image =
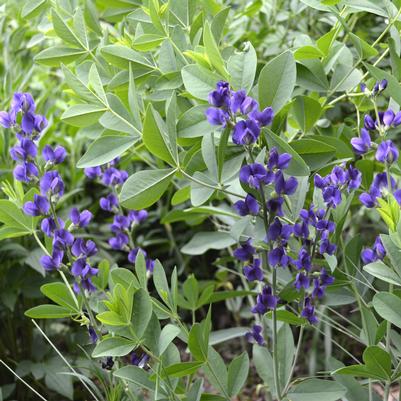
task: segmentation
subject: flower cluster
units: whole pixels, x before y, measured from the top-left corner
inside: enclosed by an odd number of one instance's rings
[[[141,251],[145,256],[147,270],[152,273],[155,261],[147,257],[146,251],[133,245],[132,233],[138,225],[147,219],[149,213],[145,210],[138,211],[132,210],[125,214],[119,204],[117,193],[119,187],[125,182],[128,177],[127,172],[117,168],[119,160],[118,158],[105,165],[87,168],[84,171],[86,177],[92,180],[98,180],[111,191],[105,196],[100,198],[99,204],[101,209],[114,215],[112,224],[110,224],[110,229],[113,235],[108,241],[112,250],[120,250],[128,252],[128,259],[130,263],[135,263],[138,252]]]
[[[376,82],[371,90],[368,89],[366,84],[365,83],[361,83],[360,87],[362,94],[363,92],[366,96],[374,98],[375,97],[381,93],[387,88],[388,82],[386,79],[381,80]]]
[[[386,252],[383,244],[381,240],[380,236],[377,236],[373,246],[372,248],[366,248],[362,251],[361,256],[363,263],[368,264],[374,262],[378,260],[383,260],[386,255]]]
[[[12,100],[10,111],[0,111],[0,124],[6,128],[12,128],[16,130],[16,135],[19,142],[10,151],[11,157],[18,163],[14,170],[14,177],[19,181],[26,182],[37,181],[39,173],[38,167],[35,161],[38,152],[38,148],[36,142],[39,138],[40,133],[48,124],[45,117],[35,113],[36,106],[32,97],[29,93],[15,93]],[[66,152],[62,149],[57,151],[57,158],[64,159]],[[44,151],[44,157],[49,157],[55,162],[55,156],[53,157]]]
[[[263,110],[259,110],[259,106],[257,101],[246,94],[245,90],[232,91],[228,82],[221,81],[216,84],[216,89],[209,94],[209,104],[214,107],[207,108],[206,116],[210,124],[224,127],[229,126],[233,127],[232,139],[235,144],[240,145],[248,145],[256,142],[260,134],[261,128],[270,124],[273,119],[273,111],[271,107],[267,107]]]
[[[30,216],[41,217],[41,229],[44,234],[52,239],[52,253],[41,257],[40,261],[46,271],[57,270],[70,264],[71,272],[75,279],[74,290],[79,293],[81,287],[89,291],[96,290],[90,278],[97,274],[98,270],[90,264],[89,258],[97,253],[96,244],[91,240],[86,241],[81,238],[75,238],[72,232],[76,229],[87,227],[93,215],[87,209],[81,212],[76,208],[71,209],[70,218],[68,224],[55,214],[58,200],[63,196],[65,187],[62,177],[55,167],[66,159],[66,150],[61,146],[52,147],[48,144],[43,148],[42,155],[43,163],[37,159],[37,146],[35,141],[39,138],[39,134],[48,123],[44,116],[34,114],[36,107],[32,96],[27,93],[16,93],[13,98],[10,112],[0,112],[0,119],[2,126],[16,128],[19,143],[10,149],[10,156],[19,163],[14,170],[14,177],[18,180],[32,184],[36,190],[32,200],[26,202],[23,206],[24,213]],[[22,115],[19,122],[20,111]]]

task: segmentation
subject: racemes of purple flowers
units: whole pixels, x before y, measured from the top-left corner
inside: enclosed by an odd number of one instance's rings
[[[264,284],[252,309],[253,313],[262,315],[277,308],[281,301],[267,282],[268,270],[281,267],[292,270],[294,279],[293,284],[301,296],[300,315],[313,324],[317,322],[314,304],[315,300],[323,297],[326,289],[334,280],[325,269],[313,264],[313,260],[319,255],[334,255],[337,246],[330,241],[335,229],[335,224],[330,218],[331,210],[337,208],[343,200],[343,193],[357,190],[361,184],[362,176],[359,170],[351,166],[335,166],[327,176],[322,177],[316,173],[314,180],[315,187],[321,191],[324,208],[317,208],[312,205],[307,209],[302,209],[296,222],[289,225],[285,215],[286,198],[295,194],[298,184],[297,178],[285,174],[292,160],[292,155],[285,153],[280,154],[276,148],[271,148],[266,158],[266,164],[255,162],[252,152],[252,147],[260,136],[261,128],[272,123],[274,113],[270,106],[260,111],[257,101],[249,96],[242,90],[233,92],[227,82],[218,82],[215,90],[209,94],[209,102],[211,106],[205,114],[211,124],[231,128],[233,142],[238,145],[242,145],[249,155],[250,163],[243,166],[239,174],[240,182],[247,193],[245,197],[234,204],[234,208],[240,216],[255,216],[265,221],[266,235],[265,244],[261,246],[254,245],[250,237],[234,251],[234,256],[244,264],[243,271],[244,275],[249,282],[260,282]],[[255,325],[247,335],[248,340],[263,345],[262,326]],[[262,253],[266,253],[267,265],[263,266]]]
[[[101,209],[114,215],[112,224],[110,224],[110,229],[113,235],[108,242],[110,246],[113,250],[128,251],[128,259],[130,263],[135,263],[138,252],[142,252],[145,257],[146,265],[147,270],[151,273],[154,267],[154,260],[147,257],[146,251],[134,245],[132,234],[136,227],[147,219],[149,213],[145,210],[138,211],[132,210],[125,214],[119,204],[117,193],[120,186],[125,182],[128,177],[127,172],[118,168],[118,158],[105,165],[86,168],[84,171],[86,177],[92,180],[96,180],[108,188],[109,192],[108,194],[100,198],[99,204]]]

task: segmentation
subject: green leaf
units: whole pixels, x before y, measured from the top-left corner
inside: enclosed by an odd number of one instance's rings
[[[97,122],[101,116],[107,109],[103,106],[92,104],[78,104],[72,106],[64,112],[60,118],[69,124],[78,127],[84,127],[89,126]]]
[[[317,379],[308,379],[294,386],[289,392],[288,397],[291,401],[336,401],[345,395],[346,391],[346,388],[340,384],[333,381]]]
[[[120,45],[108,45],[101,48],[101,52],[105,59],[114,65],[120,68],[128,70],[129,68],[129,64],[132,63],[137,66],[135,68],[141,68],[144,72],[148,71],[149,72],[155,68],[143,55],[133,50],[128,47]]]
[[[216,83],[222,79],[222,77],[200,66],[193,64],[184,67],[181,71],[183,81],[185,88],[191,95],[195,97],[203,100],[207,100],[209,93],[215,89]]]
[[[273,59],[266,64],[260,72],[258,84],[259,101],[261,109],[271,105],[276,115],[290,99],[295,86],[296,78],[296,64],[293,56],[290,51],[286,51]]]
[[[89,145],[88,149],[78,162],[77,165],[78,168],[83,168],[97,166],[105,164],[111,161],[122,154],[130,148],[137,142],[137,138],[126,134],[118,134],[114,135],[106,134],[102,135]]]
[[[146,52],[151,50],[157,47],[164,41],[165,37],[163,36],[152,34],[144,34],[134,39],[132,46],[135,50],[137,50],[142,52]]]
[[[221,55],[218,47],[211,30],[210,26],[207,21],[204,26],[203,35],[203,39],[205,47],[206,53],[210,61],[213,66],[224,78],[228,79],[228,73],[225,67],[225,63]]]
[[[31,318],[36,319],[49,319],[70,317],[77,313],[72,312],[70,308],[60,306],[51,304],[45,304],[41,305],[28,309],[25,313],[25,315]]]
[[[211,249],[215,249],[220,250],[232,245],[236,242],[229,234],[222,232],[197,232],[193,237],[188,243],[181,248],[182,252],[189,255],[199,255],[204,254],[207,250]]]
[[[139,171],[130,176],[123,186],[120,195],[120,199],[123,206],[130,209],[140,210],[141,209],[146,208],[157,202],[166,190],[176,171],[175,169],[163,169],[159,170],[147,170]]]
[[[63,41],[80,48],[85,49],[85,47],[65,21],[65,18],[61,17],[55,9],[52,9],[52,20],[54,29],[56,33]]]
[[[388,321],[401,329],[401,299],[397,296],[393,294],[386,292],[380,292],[375,295],[372,302],[374,308],[379,315],[384,319]]]
[[[276,393],[273,373],[274,369],[273,359],[267,348],[256,344],[253,347],[253,361],[257,372],[259,376],[268,387],[274,396]]]
[[[108,311],[98,314],[96,317],[98,320],[106,325],[115,326],[128,326],[130,323],[124,320],[120,315],[113,311]]]
[[[159,345],[159,354],[162,355],[170,344],[179,334],[181,330],[176,326],[172,324],[167,324],[162,330],[160,334]]]
[[[291,143],[291,146],[302,158],[304,160],[311,170],[316,170],[327,165],[328,162],[335,156],[336,150],[333,146],[324,143],[313,139],[301,139]]]
[[[377,261],[364,266],[363,269],[373,276],[382,280],[389,283],[401,286],[401,279],[394,271],[381,261]]]
[[[228,59],[227,66],[228,71],[230,75],[230,83],[233,88],[237,90],[245,89],[246,92],[249,93],[253,86],[254,81],[256,72],[257,62],[257,57],[256,52],[250,41],[244,44],[244,52],[236,52]]]
[[[54,67],[58,67],[61,63],[68,64],[73,62],[85,54],[87,53],[82,49],[70,48],[62,46],[55,46],[43,50],[38,54],[34,57],[34,61],[38,62],[38,63]]]
[[[245,327],[233,327],[231,328],[218,330],[210,333],[209,341],[209,345],[214,345],[219,344],[223,342],[231,340],[235,338],[241,337],[245,335],[245,333],[249,331],[249,329]]]
[[[176,378],[185,376],[190,375],[195,373],[203,366],[204,362],[200,361],[201,362],[181,362],[168,366],[164,368],[162,373],[162,377],[171,377]]]
[[[47,4],[47,0],[29,0],[27,1],[26,1],[22,9],[21,13],[21,17],[24,18],[32,18],[38,14],[46,5]]]
[[[243,352],[242,354],[232,360],[228,368],[228,380],[227,384],[229,395],[232,397],[238,394],[245,383],[248,376],[249,368],[249,358],[247,353]]]
[[[170,288],[169,287],[165,272],[163,267],[158,260],[156,260],[153,273],[153,279],[154,285],[160,297],[167,305],[171,304],[170,300],[171,300]]]
[[[141,288],[135,292],[134,299],[132,321],[133,329],[138,339],[142,338],[148,325],[152,315],[152,303],[149,295],[147,291]]]
[[[98,342],[91,355],[95,358],[110,356],[113,357],[119,357],[127,355],[137,347],[137,343],[129,339],[117,336],[109,337],[102,340]]]
[[[333,372],[333,374],[348,375],[359,377],[370,378],[382,380],[389,380],[391,376],[391,358],[388,352],[378,346],[374,345],[365,349],[363,356],[364,365],[354,365],[343,367]]]
[[[306,133],[313,128],[315,124],[320,117],[322,112],[322,108],[319,102],[312,98],[305,96],[297,96],[292,105],[292,111],[297,122],[302,132]]]
[[[310,170],[305,162],[295,150],[280,137],[275,134],[269,129],[263,131],[266,139],[269,145],[269,148],[276,147],[280,153],[288,153],[292,155],[292,159],[290,163],[289,167],[286,171],[288,174],[296,176],[309,176]]]
[[[146,389],[152,392],[156,391],[155,390],[155,383],[151,381],[149,377],[149,373],[142,369],[136,366],[126,366],[113,372],[114,376],[127,381],[133,383],[141,388]],[[159,388],[160,393],[165,395],[163,391]]]
[[[89,83],[91,87],[97,95],[102,101],[103,104],[107,104],[108,102],[105,91],[104,92],[103,84],[99,75],[98,71],[96,67],[96,64],[92,64],[92,65],[89,71]]]
[[[41,292],[48,298],[54,302],[61,306],[69,309],[76,312],[79,312],[79,307],[76,303],[71,293],[71,289],[67,288],[65,284],[60,282],[51,283],[45,284],[40,287]]]
[[[150,103],[146,111],[143,129],[143,141],[148,150],[154,155],[172,165],[176,165],[177,163],[174,159],[172,152],[171,145],[167,132],[167,128],[165,123],[162,119],[158,112],[154,110],[153,106]]]
[[[37,221],[38,220],[24,214],[13,201],[2,199],[0,201],[0,222],[4,224],[2,228],[7,230],[6,233],[6,237],[17,236],[16,234],[23,235],[31,234],[34,230]]]
[[[295,60],[314,59],[319,58],[324,56],[324,55],[321,50],[317,47],[311,45],[307,45],[297,49],[294,53],[294,56]]]

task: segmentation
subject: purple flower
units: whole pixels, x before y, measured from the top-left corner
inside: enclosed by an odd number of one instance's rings
[[[23,132],[27,134],[31,134],[35,127],[35,115],[29,112],[28,112],[24,114],[21,120],[21,128]]]
[[[83,257],[81,256],[89,257],[94,255],[97,253],[97,249],[96,245],[94,241],[90,240],[85,241],[85,240],[81,238],[77,238],[74,242],[71,248],[71,250],[72,254],[76,257]]]
[[[55,164],[59,164],[63,162],[66,156],[66,151],[64,147],[58,145],[53,149],[50,145],[46,145],[43,149],[42,154],[43,157],[46,162],[49,162]]]
[[[378,260],[383,260],[386,255],[386,251],[382,242],[380,236],[377,236],[373,246],[373,249],[369,248],[365,248],[361,253],[361,258],[364,264],[366,264],[374,262]]]
[[[337,248],[335,244],[331,243],[327,238],[325,239],[324,239],[320,242],[319,253],[323,255],[325,253],[329,255],[333,255],[335,252]]]
[[[224,128],[229,118],[229,117],[228,113],[224,110],[217,108],[211,107],[206,110],[205,114],[208,121],[211,125],[223,126]]]
[[[376,158],[379,162],[386,163],[386,162],[392,164],[392,163],[397,161],[399,156],[399,152],[397,148],[393,143],[391,140],[386,140],[381,143],[378,147],[377,151],[376,152]]]
[[[131,224],[136,223],[134,224],[139,224],[147,219],[148,215],[148,212],[145,210],[141,210],[135,211],[137,210],[135,210],[129,211],[128,216],[128,217]]]
[[[147,254],[146,251],[138,247],[131,250],[130,251],[128,255],[128,259],[131,263],[135,264],[138,253],[139,252],[141,252],[146,258]]]
[[[59,225],[60,228],[64,228],[65,225],[63,220],[60,218],[58,218],[58,222],[58,226],[53,218],[51,217],[47,217],[42,220],[41,225],[41,230],[49,237],[51,237],[56,229],[58,228]]]
[[[349,191],[358,189],[360,187],[362,180],[362,173],[351,165],[348,168],[347,172],[348,190]]]
[[[251,343],[256,343],[262,346],[266,343],[262,334],[262,328],[260,325],[256,325],[255,323],[251,329],[251,331],[246,333],[245,336],[248,342]]]
[[[121,250],[128,244],[129,240],[128,236],[127,235],[122,233],[118,233],[115,237],[110,238],[108,242],[111,248],[115,250]]]
[[[30,182],[34,177],[38,177],[39,173],[37,166],[33,163],[29,162],[25,162],[25,163],[18,165],[14,168],[13,174],[16,180],[24,182]]]
[[[286,180],[285,181],[284,174],[280,170],[276,173],[275,178],[275,189],[277,193],[281,195],[282,194],[291,195],[295,193],[298,183],[297,179],[296,178],[291,176]]]
[[[241,244],[239,248],[235,249],[233,253],[236,258],[241,261],[247,261],[251,259],[255,253],[255,249],[251,244],[251,239],[249,238],[246,242]]]
[[[45,255],[40,258],[40,261],[43,267],[46,271],[50,271],[54,270],[59,269],[63,259],[64,254],[62,251],[58,250],[54,250],[52,256]]]
[[[219,81],[216,85],[216,90],[213,91],[209,93],[208,100],[210,105],[217,107],[228,106],[229,104],[231,92],[230,87],[228,82],[223,81]]]
[[[269,251],[268,255],[268,259],[270,266],[274,267],[278,266],[287,267],[289,264],[293,262],[291,258],[287,255],[285,250],[284,247],[280,246]]]
[[[114,208],[118,206],[118,199],[115,194],[110,194],[105,197],[100,198],[99,204],[100,204],[101,209],[105,210],[106,211],[112,212]]]
[[[140,367],[138,368],[144,368],[146,365],[149,359],[149,357],[146,353],[142,353],[139,357],[137,354],[133,353],[132,353],[130,358],[130,362],[132,366],[133,365]]]
[[[286,241],[291,235],[293,231],[293,227],[291,225],[287,224],[282,224],[280,220],[276,217],[275,217],[272,224],[270,224],[266,237],[267,241],[275,241],[279,239],[280,238],[282,242]]]
[[[328,207],[332,207],[335,208],[341,203],[342,199],[340,190],[337,187],[333,186],[328,186],[328,187],[324,189],[322,194],[323,196],[324,201]]]
[[[37,147],[33,141],[28,138],[22,138],[19,145],[16,145],[10,149],[10,154],[14,161],[27,161],[28,159],[32,159],[36,157],[37,153]]]
[[[98,273],[98,269],[96,268],[91,267],[87,262],[86,258],[79,258],[72,264],[71,268],[71,272],[75,277],[80,276],[84,278],[96,275]]]
[[[149,259],[150,258],[146,259],[146,270],[151,273],[153,273],[155,262],[155,260]]]
[[[244,90],[240,90],[236,92],[235,92],[232,97],[231,99],[230,106],[232,113],[235,113],[239,111],[244,115],[246,115],[252,112],[258,108],[258,104],[256,100],[251,97],[247,96],[246,97],[246,92]]]
[[[310,324],[316,324],[318,321],[318,319],[315,314],[315,309],[311,302],[311,300],[308,296],[307,298],[306,296],[303,309],[301,313],[301,316],[305,318],[309,321]]]
[[[373,188],[379,191],[380,191],[384,188],[388,188],[388,180],[387,175],[384,171],[383,173],[378,173],[375,177],[372,184],[371,189],[372,190]],[[396,183],[393,177],[391,177],[390,176],[391,186],[394,190]]]
[[[242,120],[236,123],[233,133],[232,138],[234,143],[238,145],[249,145],[256,142],[260,134],[260,129],[258,125],[255,120],[249,119],[247,120]]]
[[[298,254],[298,258],[296,262],[295,263],[295,267],[296,265],[297,269],[304,269],[308,271],[310,270],[312,265],[311,262],[311,257],[308,251],[303,247],[299,250]]]
[[[0,125],[4,127],[5,128],[9,128],[15,124],[15,115],[12,114],[5,111],[0,111]]]
[[[373,187],[369,192],[362,193],[359,197],[360,202],[366,207],[369,208],[373,208],[376,204],[376,200],[379,195],[379,190]]]
[[[84,169],[84,175],[90,179],[96,179],[96,178],[101,176],[102,172],[100,165],[95,167],[89,167]]]
[[[272,295],[272,290],[270,286],[265,285],[262,290],[262,292],[258,294],[255,305],[252,309],[253,314],[254,313],[263,314],[267,312],[269,310],[275,309],[277,305],[278,301],[278,297]]]
[[[372,131],[376,129],[376,125],[374,119],[368,114],[364,116],[364,127],[363,131],[369,130]],[[370,135],[369,137],[369,143],[370,141]],[[370,145],[369,146],[370,148]]]
[[[330,184],[330,178],[329,176],[325,177],[321,177],[319,174],[315,174],[314,179],[314,183],[315,187],[316,187],[323,190],[327,186]]]
[[[388,128],[391,127],[395,127],[401,124],[401,112],[399,112],[396,114],[390,109],[389,109],[383,113],[382,116],[382,121],[384,125]]]
[[[264,277],[263,271],[260,267],[261,263],[260,259],[254,259],[253,263],[243,267],[243,272],[247,280],[252,282],[253,281],[263,281]]]
[[[40,190],[43,195],[49,193],[55,195],[62,196],[64,193],[64,183],[60,175],[57,170],[53,170],[45,173],[40,180]]]
[[[324,295],[325,289],[325,287],[320,284],[320,280],[317,278],[316,277],[313,281],[313,286],[312,297],[315,298],[321,299]]]
[[[31,216],[37,216],[44,215],[48,214],[50,207],[49,201],[48,201],[46,197],[35,194],[34,196],[34,200],[33,201],[29,201],[24,204],[23,209],[24,213]]]
[[[268,184],[272,182],[273,176],[272,172],[267,172],[263,165],[257,163],[253,163],[248,165],[244,165],[241,169],[239,174],[239,178],[241,182],[248,185],[252,188],[259,189],[261,184],[261,183]]]
[[[29,93],[21,93],[18,92],[14,93],[13,98],[11,104],[11,108],[12,112],[16,114],[21,111],[25,113],[29,112],[32,113],[34,112],[36,108],[32,95]]]
[[[115,233],[116,233],[127,230],[130,224],[130,222],[129,218],[123,215],[118,215],[114,216],[113,224],[110,227],[112,232]]]
[[[119,170],[113,167],[109,167],[111,168],[106,169],[103,175],[102,179],[104,184],[108,186],[112,186],[119,185],[124,183],[128,177],[128,173],[127,172],[123,170]]]
[[[73,244],[74,240],[74,237],[68,230],[60,228],[60,229],[55,230],[54,234],[53,247],[58,249],[60,250],[65,249]]]
[[[88,330],[88,334],[90,339],[93,344],[97,343],[98,337],[95,330],[92,326],[89,326]]]
[[[292,156],[290,154],[286,153],[279,154],[277,149],[278,148],[274,147],[270,150],[269,155],[268,164],[268,168],[272,170],[275,169],[287,169],[291,160],[292,160]]]
[[[34,118],[34,127],[35,131],[40,132],[46,128],[48,124],[48,122],[45,116],[41,115],[35,115]]]
[[[268,200],[266,204],[266,206],[269,212],[278,216],[283,216],[283,213],[282,206],[284,202],[284,198],[280,197],[276,197],[278,198],[273,198]]]
[[[308,289],[310,285],[310,280],[308,276],[304,273],[302,272],[298,272],[294,283],[295,288],[299,291],[302,289],[300,288]]]
[[[332,170],[330,177],[332,184],[335,185],[339,186],[344,185],[347,180],[347,175],[343,168],[339,166],[335,166]]]
[[[400,206],[401,206],[401,189],[397,189],[399,190],[394,191],[393,196],[394,194],[394,197]]]
[[[244,201],[240,200],[236,202],[233,206],[237,213],[241,216],[245,216],[250,214],[253,215],[257,215],[259,211],[259,205],[257,201],[254,197],[249,194],[246,197]]]
[[[70,216],[71,221],[75,226],[83,228],[84,227],[88,226],[93,216],[91,212],[89,210],[85,210],[80,213],[78,209],[75,207],[71,209]]]
[[[89,292],[94,292],[96,289],[91,280],[90,277],[86,277],[81,280],[81,285],[83,289],[88,291]],[[76,282],[73,287],[73,288],[76,293],[79,293],[80,291],[79,287]],[[95,270],[97,270],[96,268]]]
[[[320,281],[322,286],[326,286],[325,287],[334,283],[334,277],[329,275],[324,267],[321,270],[320,277]]]
[[[250,113],[250,117],[258,122],[259,126],[263,127],[271,124],[273,120],[274,114],[273,109],[270,107],[266,107],[265,109],[261,111],[255,110]]]

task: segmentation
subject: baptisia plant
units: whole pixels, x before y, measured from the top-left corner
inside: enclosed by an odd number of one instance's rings
[[[330,173],[323,177],[318,174],[314,175],[314,186],[316,191],[320,191],[320,206],[311,203],[301,210],[297,219],[292,222],[290,214],[291,200],[296,193],[298,185],[297,178],[286,173],[292,159],[292,154],[279,151],[277,147],[271,145],[269,151],[265,151],[265,145],[270,133],[262,128],[272,123],[274,113],[271,107],[259,110],[257,101],[246,94],[243,90],[233,91],[227,82],[218,82],[216,88],[209,96],[210,107],[206,112],[207,120],[212,124],[231,128],[233,142],[242,147],[246,153],[247,163],[240,169],[239,180],[246,193],[245,199],[236,201],[233,208],[241,216],[252,216],[256,225],[262,220],[264,229],[264,237],[261,242],[251,237],[245,239],[234,252],[234,256],[243,264],[243,273],[250,286],[259,292],[252,304],[251,310],[257,322],[246,335],[247,340],[262,346],[271,343],[274,375],[274,393],[278,400],[282,399],[288,391],[291,376],[284,382],[280,382],[277,342],[278,331],[277,326],[278,319],[285,320],[286,314],[297,315],[301,326],[300,337],[301,342],[305,322],[314,325],[319,321],[315,308],[318,300],[323,298],[327,287],[334,282],[323,261],[336,253],[337,246],[332,240],[336,227],[331,215],[333,210],[339,207],[346,196],[359,188],[362,180],[361,172],[352,165],[334,166]],[[280,280],[280,269],[285,269],[292,276],[291,285],[298,294],[291,301],[286,298],[285,293],[288,289],[284,280]],[[272,318],[271,339],[268,330],[267,316]],[[284,298],[280,296],[282,291]]]

